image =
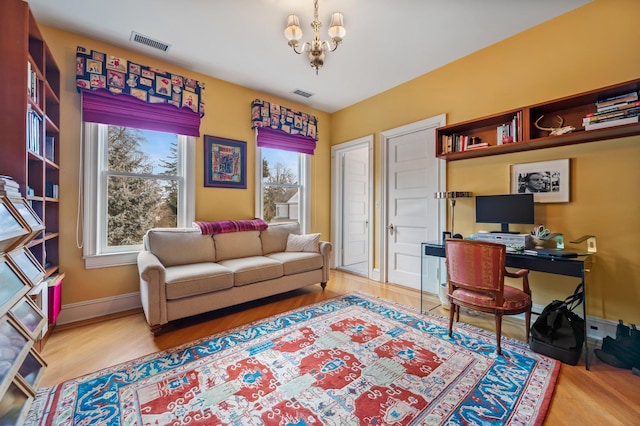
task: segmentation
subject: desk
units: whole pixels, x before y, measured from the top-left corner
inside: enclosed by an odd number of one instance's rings
[[[585,272],[585,266],[589,266],[589,256],[587,255],[574,258],[553,258],[511,253],[507,253],[506,258],[506,266],[511,268],[524,269],[561,275],[579,278],[583,286],[583,298],[582,302],[583,312],[583,317],[585,320],[584,339],[585,351],[585,366],[588,371],[589,367],[589,355],[587,335],[586,293]],[[422,248],[421,256],[431,256],[445,258],[445,249],[443,244],[438,242],[427,242],[421,244]],[[421,295],[423,291],[423,284],[421,279]],[[421,312],[422,310],[422,296],[421,298]],[[423,270],[422,277],[426,276]]]

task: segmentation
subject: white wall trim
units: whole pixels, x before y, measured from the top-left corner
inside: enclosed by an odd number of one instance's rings
[[[57,325],[62,325],[114,314],[120,312],[141,308],[140,292],[135,292],[122,295],[63,305],[60,313],[57,319]],[[617,322],[594,316],[587,316],[587,334],[590,346],[596,345],[599,346],[605,336],[615,337],[616,332]],[[380,271],[376,268],[372,270],[372,280],[380,280]],[[542,312],[545,305],[534,304],[532,308],[534,312]],[[524,321],[524,314],[513,316]],[[582,311],[579,306],[576,313],[582,316]],[[538,316],[534,314],[531,321],[533,323]]]
[[[56,322],[57,325],[62,325],[104,316],[120,312],[136,309],[142,306],[139,292],[126,294],[63,305]]]

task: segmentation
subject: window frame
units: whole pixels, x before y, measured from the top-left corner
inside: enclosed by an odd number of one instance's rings
[[[142,244],[138,245],[111,247],[106,247],[107,225],[107,187],[108,177],[117,175],[124,176],[156,177],[156,175],[108,173],[106,169],[108,156],[108,125],[89,122],[85,122],[83,139],[84,145],[82,161],[84,165],[84,171],[79,175],[84,177],[84,189],[81,184],[80,195],[85,199],[81,202],[83,207],[82,224],[83,236],[82,240],[83,256],[86,269],[135,264],[137,260],[137,254],[142,248]],[[191,227],[195,219],[195,151],[195,137],[191,136],[178,135],[177,152],[178,164],[177,168],[178,174],[178,210],[177,227]]]
[[[310,202],[311,198],[310,181],[311,155],[300,153],[296,153],[298,156],[298,164],[299,170],[298,174],[299,180],[299,220],[301,233],[309,233],[310,223]],[[256,146],[255,180],[256,184],[255,213],[255,217],[263,218],[263,201],[264,185],[262,173],[263,156],[262,154],[263,148]]]

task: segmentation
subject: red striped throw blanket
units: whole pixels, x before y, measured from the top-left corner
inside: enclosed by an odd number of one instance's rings
[[[194,222],[194,226],[199,227],[202,234],[216,234],[234,232],[257,230],[264,230],[268,228],[268,224],[262,219],[256,218],[252,220],[237,220],[239,221],[229,220],[208,222],[198,221]]]

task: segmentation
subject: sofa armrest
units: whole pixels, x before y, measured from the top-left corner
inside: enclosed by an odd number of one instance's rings
[[[321,254],[323,258],[322,279],[322,283],[325,284],[328,282],[330,274],[330,265],[331,259],[332,243],[324,241],[320,241],[319,249]]]
[[[165,275],[166,271],[164,266],[156,256],[149,251],[144,250],[139,252],[137,259],[137,263],[139,272],[140,290],[141,301],[147,321],[151,328],[167,323],[166,300]]]

